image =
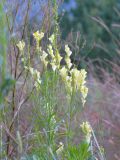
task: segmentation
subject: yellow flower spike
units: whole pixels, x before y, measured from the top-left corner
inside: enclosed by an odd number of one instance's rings
[[[43,63],[45,67],[47,67],[48,61],[46,59],[48,55],[45,51],[43,51],[41,56],[40,57],[40,58]]]
[[[82,86],[80,90],[82,95],[82,98],[81,98],[83,105],[84,106],[86,102],[86,98],[88,94],[88,88],[86,86]]]
[[[54,72],[57,68],[56,64],[53,62],[50,63],[51,65]]]
[[[86,73],[85,69],[81,69],[80,72],[80,78],[84,79],[85,80],[87,76],[87,71]]]
[[[65,58],[65,61],[67,65],[68,69],[70,69],[72,65],[71,60],[67,55]]]
[[[84,99],[87,97],[88,92],[88,88],[86,86],[82,86],[81,88],[81,92]]]
[[[38,42],[44,37],[44,33],[43,32],[35,31],[37,32],[33,33],[33,35],[36,41]]]
[[[59,70],[61,76],[64,82],[65,80],[66,82],[67,77],[68,79],[67,69],[65,67],[61,67],[63,68]]]
[[[66,46],[65,44],[65,52],[66,52],[68,57],[70,57],[72,53],[72,52],[67,44]]]
[[[28,68],[35,81],[34,85],[36,88],[37,89],[41,88],[40,87],[41,82],[40,77],[40,72],[35,69],[31,67],[27,68],[27,70]]]
[[[39,43],[42,38],[44,37],[44,33],[43,32],[35,31],[37,32],[33,33],[33,35],[36,41],[36,47],[37,51],[41,52],[42,48],[41,50],[41,47],[39,47]]]
[[[51,57],[54,58],[55,57],[53,53],[53,50],[52,45],[48,45],[48,49],[47,50]]]
[[[87,73],[84,69],[82,69],[79,71],[79,75],[77,79],[78,83],[78,87],[81,92],[81,87],[85,85],[86,81],[85,81]],[[87,89],[86,92],[88,91]]]
[[[69,69],[70,69],[72,65],[70,57],[72,53],[72,52],[68,46],[69,45],[65,45],[65,51],[67,55],[65,57],[65,61],[68,68]]]
[[[86,142],[89,144],[90,144],[92,133],[92,129],[89,123],[90,122],[83,122],[80,126],[82,130],[83,134],[84,132]]]
[[[39,79],[40,77],[40,72],[35,69],[31,67],[29,67],[29,70],[31,74],[35,79]]]
[[[55,39],[55,35],[53,34],[49,37],[49,41],[53,44]]]
[[[41,61],[44,61],[48,55],[45,51],[43,51],[41,57],[40,55]]]
[[[72,84],[73,88],[78,90],[79,86],[78,75],[79,77],[79,70],[78,70],[75,68],[74,68],[70,71],[72,78]]]
[[[18,42],[17,46],[21,52],[24,50],[25,46],[25,42],[22,40],[23,41],[19,41],[19,44]]]
[[[79,70],[75,68],[74,68],[70,71],[71,75],[73,75],[76,79],[79,75]]]
[[[56,55],[56,62],[58,65],[59,66],[62,59],[61,55],[58,53]]]
[[[80,126],[82,130],[82,131],[85,135],[86,136],[90,136],[91,138],[92,130],[92,129],[89,123],[90,122],[85,121],[87,122],[83,122]]]
[[[81,92],[82,96],[81,100],[82,100],[83,105],[84,105],[86,101],[85,98],[86,98],[88,93],[88,89],[84,84],[86,83],[85,78],[86,78],[86,74],[87,72],[83,69],[79,71],[77,68],[73,68],[70,72],[72,79],[72,83],[71,84],[74,90],[75,91],[79,90]]]

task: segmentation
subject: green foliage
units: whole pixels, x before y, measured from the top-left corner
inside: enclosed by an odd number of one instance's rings
[[[91,157],[91,154],[89,150],[89,145],[88,144],[83,142],[84,143],[79,144],[81,145],[75,146],[69,146],[67,150],[66,152],[65,150],[65,156],[67,160],[89,160],[87,159]]]
[[[5,77],[6,63],[6,49],[7,45],[6,30],[5,19],[5,15],[3,9],[3,2],[1,2],[0,5],[0,72],[2,76],[3,80]]]
[[[0,103],[2,103],[2,102],[4,98],[4,97],[8,95],[8,93],[15,82],[15,81],[10,78],[5,78],[3,82],[1,83],[0,88]]]
[[[83,134],[83,142],[79,141],[77,146],[73,141],[76,135],[74,127],[72,123],[76,118],[76,112],[80,112],[86,101],[88,90],[86,83],[87,72],[83,69],[79,70],[76,65],[73,64],[70,58],[72,52],[67,44],[65,44],[64,49],[65,57],[62,57],[58,45],[58,24],[57,1],[53,0],[53,9],[55,16],[54,33],[48,38],[49,33],[45,33],[38,31],[32,34],[35,41],[35,45],[31,47],[27,41],[21,39],[18,43],[14,41],[12,45],[14,49],[13,59],[12,63],[14,67],[11,68],[16,83],[9,78],[6,78],[6,74],[11,71],[6,69],[6,64],[9,60],[6,55],[6,50],[7,46],[6,35],[1,38],[1,48],[2,54],[1,68],[2,76],[0,88],[0,101],[2,101],[5,107],[1,110],[0,119],[2,123],[0,134],[1,159],[9,159],[32,160],[88,160],[93,152],[90,146],[92,139],[92,130],[91,125],[87,122],[83,123],[81,127]],[[4,21],[1,25],[1,32],[5,27]],[[77,128],[79,132],[78,135],[80,135],[80,125],[77,124]],[[27,122],[27,127],[23,127],[22,123]],[[7,97],[9,89],[11,91],[9,96]],[[15,86],[11,90],[11,85]],[[61,64],[62,59],[65,63]],[[3,13],[3,8],[0,12]],[[5,101],[2,100],[6,97]],[[43,41],[45,45],[42,45]]]
[[[0,4],[0,103],[2,102],[4,98],[8,93],[8,92],[13,84],[15,82],[10,78],[6,77],[6,59],[7,43],[6,30],[7,26],[6,28],[5,18],[5,14],[3,8],[3,3],[4,5],[3,0]]]
[[[111,36],[111,33],[119,39],[120,38],[119,33],[119,29],[114,29],[113,24],[114,23],[118,23],[119,21],[119,17],[115,12],[115,8],[119,9],[120,4],[119,0],[108,0],[110,1],[102,0],[98,1],[94,0],[74,0],[75,4],[76,2],[76,7],[71,9],[68,11],[66,11],[61,21],[61,27],[63,38],[66,39],[66,38],[71,31],[72,31],[74,35],[74,32],[80,32],[82,36],[84,36],[87,41],[87,46],[89,47],[84,49],[86,50],[79,51],[78,55],[81,57],[85,57],[85,61],[87,58],[96,59],[101,58],[104,62],[104,59],[112,60],[115,58],[119,57],[119,56],[115,50],[115,49],[120,48],[114,40],[113,36]],[[96,17],[98,21],[102,21],[102,23],[97,22],[92,19],[92,17]],[[67,5],[72,2],[68,0],[66,0],[65,3]],[[78,42],[75,47],[80,46],[80,43]],[[108,30],[109,28],[110,32]]]

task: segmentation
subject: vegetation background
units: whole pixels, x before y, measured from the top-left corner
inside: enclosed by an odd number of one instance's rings
[[[31,94],[32,86],[32,79],[29,83],[28,81],[30,77],[25,74],[24,73],[20,79],[16,79],[21,75],[22,69],[20,61],[16,60],[19,55],[18,48],[15,47],[18,41],[23,39],[31,48],[31,54],[33,54],[35,42],[32,35],[34,31],[41,30],[46,33],[42,46],[44,49],[47,42],[47,38],[54,32],[55,18],[57,18],[59,31],[58,35],[61,35],[58,41],[58,49],[61,45],[62,56],[64,57],[64,44],[68,44],[73,53],[70,60],[80,69],[85,68],[88,73],[87,84],[89,89],[89,93],[87,99],[84,109],[82,109],[74,115],[72,126],[73,130],[76,129],[76,135],[74,135],[74,143],[77,144],[78,140],[81,139],[77,127],[84,119],[89,121],[95,131],[96,136],[100,145],[104,147],[105,151],[106,159],[113,160],[120,160],[120,117],[119,119],[120,111],[120,0],[102,0],[98,1],[94,0],[70,0],[58,1],[58,15],[56,14],[55,1],[45,0],[30,0],[26,1],[22,0],[1,0],[0,5],[0,69],[0,110],[1,142],[1,154],[6,155],[3,151],[6,144],[3,144],[7,138],[3,136],[6,132],[7,134],[8,143],[10,140],[10,145],[8,148],[10,154],[14,155],[14,150],[11,146],[17,147],[13,145],[14,139],[11,134],[15,136],[20,145],[18,145],[18,150],[22,149],[22,147],[26,149],[24,153],[33,153],[33,157],[29,157],[29,159],[37,159],[36,155],[42,156],[40,154],[41,147],[35,150],[34,147],[37,141],[41,141],[42,137],[38,136],[32,139],[27,139],[25,136],[32,133],[33,130],[36,135],[43,126],[47,128],[47,124],[44,124],[42,119],[40,119],[40,108],[43,104],[47,105],[45,101],[39,102],[39,94],[34,93],[28,102],[27,100]],[[58,104],[59,109],[61,106],[61,99],[63,101],[61,110],[57,110],[59,116],[58,120],[61,124],[60,119],[61,118],[65,109],[63,106],[66,105],[65,100],[65,93],[61,92],[62,88],[57,87],[59,95],[57,100],[55,99],[50,100],[51,104],[56,107],[55,100]],[[14,130],[10,132],[11,120],[14,113],[14,106],[18,107],[16,110],[18,113],[21,102],[24,107],[20,110],[19,119],[18,116],[14,126],[17,130],[21,131],[14,134]],[[55,82],[57,81],[55,77],[48,77],[53,74],[44,75],[49,78],[53,78],[53,83],[47,89],[53,87]],[[18,159],[23,158],[24,160],[26,156],[22,156],[23,151],[18,153]],[[32,62],[32,65],[39,69],[37,65],[37,59],[35,56],[35,62]],[[46,92],[42,92],[43,100],[47,96]],[[26,51],[26,55],[29,60],[29,54],[27,55],[29,48]],[[58,94],[55,92],[51,92],[52,96]],[[42,150],[45,157],[45,151],[43,146]],[[63,140],[62,135],[58,139]],[[36,114],[33,118],[31,113]],[[23,144],[21,144],[21,138],[22,136]],[[43,84],[43,91],[46,88]],[[50,153],[51,156],[54,160],[54,156]],[[76,106],[80,106],[79,102]],[[13,110],[10,110],[10,106]],[[34,145],[28,145],[29,143]],[[18,80],[17,83],[14,81]],[[33,127],[35,123],[35,128]]]
[[[86,45],[90,47],[86,54],[88,58],[92,58],[96,59],[97,58],[101,58],[102,60],[106,59],[110,59],[112,60],[119,55],[113,50],[118,48],[116,48],[116,43],[114,43],[115,39],[119,38],[119,21],[120,17],[119,16],[120,4],[119,0],[108,0],[110,1],[102,0],[98,1],[92,0],[91,1],[87,0],[81,1],[83,0],[75,0],[69,1],[71,0],[65,0],[63,4],[64,5],[60,7],[63,9],[63,7],[67,8],[64,13],[63,20],[62,18],[61,23],[62,29],[61,27],[63,38],[66,38],[71,31],[74,32],[80,32],[82,35],[86,40],[88,43]],[[92,48],[91,50],[89,49]]]

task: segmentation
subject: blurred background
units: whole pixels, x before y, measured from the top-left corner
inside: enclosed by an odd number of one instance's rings
[[[89,91],[88,99],[83,113],[77,115],[78,117],[82,116],[87,118],[91,123],[95,131],[98,140],[102,146],[104,146],[107,159],[112,160],[120,160],[120,0],[64,0],[64,2],[59,0],[58,3],[58,16],[59,30],[61,38],[60,44],[68,43],[73,53],[71,58],[74,63],[80,68],[84,68],[89,72],[87,83],[88,83]],[[52,11],[52,7],[51,2],[53,3],[55,1],[39,0],[7,0],[5,4],[5,9],[9,33],[9,40],[16,39],[14,40],[23,39],[27,39],[24,37],[29,37],[32,46],[33,41],[31,36],[33,32],[39,29],[51,33],[53,25],[54,14]]]

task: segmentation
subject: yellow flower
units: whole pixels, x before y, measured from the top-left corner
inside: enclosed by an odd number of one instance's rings
[[[72,53],[72,52],[67,44],[66,46],[65,44],[65,52],[66,52],[68,57],[70,57]]]
[[[75,68],[74,68],[69,72],[71,73],[72,81],[72,87],[77,90],[78,90],[79,86],[79,81],[78,80],[79,74],[79,70],[78,70]]]
[[[65,67],[61,67],[63,68],[59,70],[61,76],[64,82],[65,80],[66,82],[67,76],[68,78],[67,69]]]
[[[19,44],[18,42],[17,46],[21,52],[22,52],[25,46],[25,42],[22,40],[23,41],[19,41]]]
[[[55,39],[55,35],[53,34],[49,37],[49,41],[53,44]]]
[[[85,80],[87,76],[87,71],[86,73],[85,69],[81,69],[80,71],[79,78],[83,79],[84,80]],[[84,82],[85,84],[85,81]]]
[[[35,31],[37,32],[33,33],[33,35],[36,41],[38,42],[44,37],[44,33],[43,32]]]
[[[79,70],[75,68],[73,68],[70,72],[72,76],[74,76],[76,79],[79,75]]]
[[[35,69],[31,67],[29,67],[29,70],[31,74],[35,79],[35,80],[40,78],[40,72]]]
[[[48,55],[45,51],[43,51],[41,57],[40,55],[41,61],[44,61]]]
[[[85,121],[87,122],[83,122],[80,126],[82,130],[82,132],[86,135],[91,135],[92,131],[92,129],[89,123],[90,122]]]
[[[84,105],[86,101],[85,98],[86,98],[88,93],[88,89],[85,85],[86,81],[85,80],[87,72],[83,69],[79,71],[77,68],[73,68],[70,72],[72,78],[72,82],[71,85],[73,89],[73,91],[75,91],[79,90],[81,92],[82,96],[81,100],[82,100],[83,105]]]
[[[82,96],[81,100],[82,98],[83,107],[86,102],[86,98],[88,93],[88,88],[85,86],[81,86],[81,91],[80,89]]]
[[[60,52],[58,52],[55,57],[56,59],[56,63],[58,64],[58,68],[62,59],[61,55],[58,53]]]
[[[88,144],[90,144],[92,133],[92,129],[89,123],[90,122],[83,122],[80,126],[82,130],[82,131],[85,135],[85,139]]]
[[[41,82],[40,77],[40,72],[35,69],[31,67],[27,68],[29,67],[25,68],[28,69],[33,77],[35,82],[34,85],[36,88],[37,89],[41,88],[40,87]]]
[[[43,63],[45,67],[47,67],[48,61],[46,59],[48,55],[45,51],[43,51],[41,56],[40,57],[40,58]]]
[[[87,97],[88,92],[88,88],[86,86],[82,86],[81,88],[81,92],[84,99]]]
[[[85,80],[87,72],[83,69],[82,68],[79,72],[79,70],[75,68],[73,68],[70,73],[71,73],[73,80],[73,81],[75,84],[73,85],[76,85],[76,89],[80,89],[81,91],[81,86],[85,86],[83,85],[87,82]]]
[[[57,68],[56,64],[53,62],[50,63],[51,65],[54,72]]]
[[[48,49],[47,50],[51,57],[54,58],[55,57],[53,53],[53,50],[52,45],[48,45]]]
[[[68,69],[70,69],[72,65],[71,60],[67,55],[65,58],[65,61],[67,65]]]

